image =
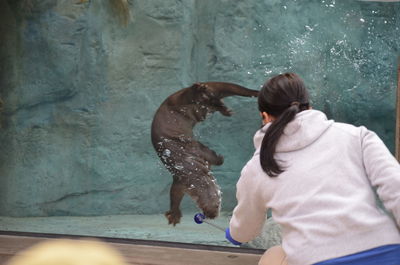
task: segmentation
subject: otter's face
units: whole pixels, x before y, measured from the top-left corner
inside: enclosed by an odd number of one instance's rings
[[[218,185],[215,178],[210,174],[205,174],[205,175],[194,178],[191,179],[191,184],[186,191],[189,196],[195,201],[196,201],[197,205],[203,212],[206,217],[211,219],[216,218],[219,214],[221,206],[221,200],[222,194]]]

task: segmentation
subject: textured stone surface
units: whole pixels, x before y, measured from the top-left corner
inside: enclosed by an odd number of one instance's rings
[[[265,223],[261,233],[253,240],[243,245],[244,247],[255,248],[264,249],[268,249],[274,246],[280,245],[282,244],[281,233],[282,235],[281,228],[272,218],[268,218]]]
[[[152,116],[162,100],[175,91],[197,81],[229,81],[256,89],[271,75],[286,71],[296,71],[305,79],[312,93],[314,107],[325,111],[334,120],[363,124],[376,131],[393,151],[396,68],[395,63],[399,49],[400,3],[376,3],[352,1],[307,1],[253,0],[232,2],[227,0],[130,0],[132,22],[124,28],[109,10],[107,0],[84,2],[65,0],[1,0],[0,5],[0,62],[0,98],[5,102],[1,117],[0,142],[0,215],[15,216],[136,214],[160,214],[168,208],[170,176],[158,160],[150,142],[150,127]],[[260,124],[255,99],[226,98],[227,105],[234,109],[235,115],[231,119],[216,113],[195,129],[202,142],[225,156],[224,166],[213,168],[223,192],[223,209],[230,212],[235,204],[235,185],[241,169],[253,152],[251,137]],[[186,198],[183,205],[186,212],[194,209],[193,202]]]

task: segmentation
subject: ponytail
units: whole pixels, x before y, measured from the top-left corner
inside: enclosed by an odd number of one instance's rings
[[[278,116],[276,120],[273,121],[267,130],[261,144],[260,157],[261,166],[266,173],[271,177],[275,177],[284,171],[274,158],[275,153],[277,144],[287,124],[292,121],[300,110],[299,104],[293,104],[299,102],[294,102],[290,107],[285,110],[282,114]]]

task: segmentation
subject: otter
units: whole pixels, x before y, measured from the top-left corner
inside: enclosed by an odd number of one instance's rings
[[[180,208],[180,204],[185,193],[191,197],[207,218],[214,218],[218,216],[221,203],[221,192],[211,171],[211,165],[222,165],[224,160],[223,156],[218,154],[194,138],[193,129],[196,124],[206,119],[209,114],[218,111],[225,116],[231,116],[233,112],[224,105],[222,98],[230,96],[258,97],[258,91],[249,89],[236,84],[223,82],[205,82],[193,84],[189,87],[184,88],[169,96],[159,107],[154,116],[151,128],[151,137],[152,143],[161,161],[173,176],[173,182],[170,189],[170,208],[165,214],[169,224],[175,225],[180,222],[182,215]]]

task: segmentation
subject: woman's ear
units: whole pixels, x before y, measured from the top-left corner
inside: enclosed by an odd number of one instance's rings
[[[261,118],[262,116],[262,121],[263,125],[264,125],[275,120],[275,118],[269,114],[265,112],[260,112]]]

